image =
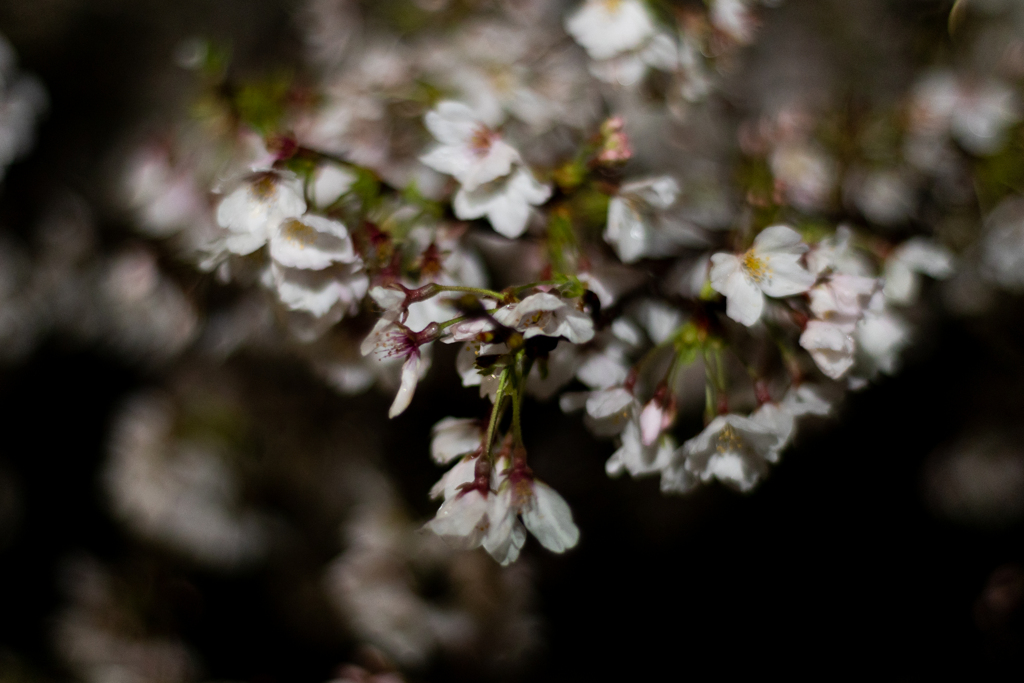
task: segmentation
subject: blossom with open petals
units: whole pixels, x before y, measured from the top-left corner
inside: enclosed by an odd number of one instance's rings
[[[565,28],[580,45],[584,47],[591,58],[597,60],[608,59],[620,53],[635,49],[641,46],[655,34],[655,26],[649,11],[641,0],[586,0],[583,5],[566,18]]]
[[[650,248],[652,225],[652,215],[655,211],[667,209],[675,202],[680,190],[677,182],[668,175],[631,182],[624,184],[609,202],[607,223],[604,235],[605,241],[612,245],[620,259],[625,263],[633,263],[647,255]]]
[[[242,183],[225,197],[219,204],[216,216],[218,224],[230,232],[224,244],[229,251],[242,255],[248,254],[262,247],[270,238],[273,233],[285,220],[302,216],[306,211],[306,203],[303,194],[301,181],[294,175],[268,172],[258,174]]]
[[[463,185],[453,198],[453,210],[458,219],[469,220],[486,217],[496,232],[511,239],[518,237],[526,230],[532,207],[541,205],[551,197],[551,186],[540,183],[529,169],[519,167],[511,174],[473,188]]]
[[[573,344],[581,344],[590,341],[594,336],[594,326],[591,317],[568,302],[555,295],[542,292],[527,297],[520,302],[499,308],[493,313],[493,317],[500,323],[523,333],[524,339],[539,335],[565,338]]]
[[[750,327],[760,319],[764,305],[764,296],[783,297],[806,292],[814,283],[815,277],[800,264],[801,255],[809,249],[802,241],[799,234],[789,227],[777,225],[765,229],[755,238],[753,246],[741,255],[723,253],[713,254],[710,275],[712,288],[727,297],[727,316]]]
[[[853,334],[856,324],[847,322],[832,322],[817,320],[810,320],[799,340],[800,346],[807,350],[821,371],[827,376],[833,379],[841,377],[854,365],[856,346]]]
[[[544,547],[553,552],[560,553],[575,546],[579,538],[579,531],[572,518],[571,510],[563,498],[553,489],[527,472],[514,467],[502,473],[489,510],[491,526],[483,545],[503,566],[515,560],[525,539],[517,518],[521,519],[522,524]]]
[[[438,327],[433,323],[419,332],[414,332],[404,325],[382,317],[361,345],[361,352],[363,356],[372,355],[379,361],[391,358],[404,358],[399,389],[389,412],[389,417],[392,418],[404,411],[411,401],[418,382],[429,368],[429,362],[421,351],[421,346],[435,340],[438,334]]]
[[[485,184],[509,174],[514,164],[520,160],[519,153],[504,141],[498,133],[479,120],[477,114],[467,105],[453,101],[443,101],[425,116],[425,125],[440,143],[419,158],[424,164],[438,171],[454,176],[466,191],[471,191]]]
[[[705,481],[715,478],[741,491],[749,491],[767,471],[767,463],[771,461],[779,443],[779,436],[775,430],[750,418],[734,414],[716,416],[701,433],[684,444],[678,453],[685,458],[685,468]]]

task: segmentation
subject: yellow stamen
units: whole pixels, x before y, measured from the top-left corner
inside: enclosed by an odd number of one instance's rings
[[[314,243],[316,239],[317,233],[313,228],[297,220],[294,219],[287,222],[282,229],[282,237],[290,242],[297,244],[301,249]]]
[[[754,280],[759,282],[765,279],[770,273],[767,262],[756,254],[755,249],[750,249],[742,256],[742,267],[748,276]]]

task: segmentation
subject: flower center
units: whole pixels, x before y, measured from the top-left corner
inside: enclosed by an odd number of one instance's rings
[[[489,152],[493,143],[497,138],[496,134],[485,126],[480,126],[474,132],[470,140],[470,147],[476,156],[481,157],[486,156]]]
[[[605,11],[611,14],[617,13],[622,3],[622,0],[601,0],[601,2],[604,7]]]
[[[253,197],[260,201],[265,201],[276,195],[276,178],[272,175],[267,174],[261,177],[250,185],[250,191]]]
[[[742,266],[747,275],[757,282],[764,280],[769,271],[767,263],[765,259],[759,257],[753,249],[746,251],[742,259]]]
[[[309,226],[297,220],[294,219],[287,222],[282,229],[282,237],[287,240],[298,245],[302,249],[314,243],[317,234],[315,230]]]
[[[744,442],[738,433],[734,430],[732,426],[727,424],[719,433],[716,438],[716,449],[719,453],[723,453],[742,451],[744,447]]]

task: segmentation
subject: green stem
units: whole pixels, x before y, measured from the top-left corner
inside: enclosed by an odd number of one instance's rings
[[[457,317],[439,324],[438,327],[439,330],[443,330],[453,325],[471,319],[468,317],[464,316],[462,317]]]
[[[499,384],[496,393],[484,445],[484,452],[489,461],[491,458],[491,450],[497,428],[504,410],[509,369],[507,366],[502,372],[499,378]]]
[[[458,292],[474,294],[502,301],[504,297],[502,293],[487,289],[470,287],[454,286],[434,285],[438,292]]]
[[[525,373],[519,365],[523,359],[523,352],[519,352],[516,357],[513,363],[515,378],[515,385],[512,396],[513,414],[513,437],[516,445],[523,446],[523,442],[521,424],[521,406],[525,385]]]
[[[703,346],[701,352],[705,367],[706,376],[705,389],[706,398],[705,415],[705,423],[709,423],[714,418],[717,413],[717,390],[714,378],[714,372],[709,361],[709,357]]]

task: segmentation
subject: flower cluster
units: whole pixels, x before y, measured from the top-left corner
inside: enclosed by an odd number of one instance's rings
[[[660,476],[662,491],[682,494],[711,479],[749,492],[779,460],[804,418],[834,414],[844,394],[897,370],[931,299],[929,280],[947,280],[951,299],[970,282],[1019,288],[1024,212],[995,180],[977,186],[1001,202],[979,247],[955,234],[945,216],[964,217],[973,199],[962,191],[972,161],[1003,155],[1020,119],[1016,93],[1006,76],[926,71],[902,98],[851,121],[837,100],[807,98],[796,88],[767,92],[752,87],[742,102],[718,87],[746,67],[764,84],[784,80],[788,57],[743,66],[744,47],[755,41],[764,7],[751,0],[718,0],[665,13],[640,0],[587,0],[568,10],[547,1],[459,17],[434,9],[454,30],[427,28],[396,44],[380,22],[367,19],[358,39],[315,33],[316,97],[300,84],[250,86],[237,98],[209,45],[193,63],[206,87],[206,122],[181,127],[171,145],[142,149],[129,170],[130,199],[144,233],[166,239],[203,270],[232,285],[235,311],[261,310],[268,325],[235,330],[225,353],[247,346],[272,347],[303,358],[335,389],[353,395],[376,385],[395,392],[389,417],[408,410],[441,345],[459,344],[454,364],[463,386],[480,392],[482,420],[447,418],[436,425],[430,454],[449,469],[431,492],[442,505],[425,527],[460,549],[482,547],[503,565],[515,561],[530,534],[554,553],[574,547],[580,535],[567,504],[527,463],[522,401],[557,398],[564,412],[581,411],[594,434],[616,440],[608,475]],[[317,3],[324,27],[337,18]]]

